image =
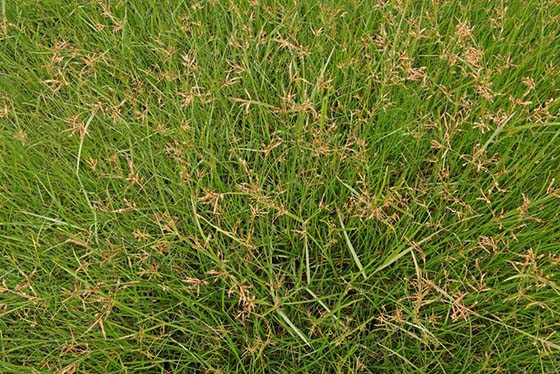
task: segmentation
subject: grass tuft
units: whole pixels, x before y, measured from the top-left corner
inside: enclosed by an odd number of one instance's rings
[[[300,1],[242,0],[220,1],[0,0],[0,373],[204,373],[535,372],[560,372],[560,167],[560,4],[556,1]]]

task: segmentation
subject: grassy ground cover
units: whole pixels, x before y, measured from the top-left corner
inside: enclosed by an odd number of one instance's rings
[[[560,371],[560,3],[556,1],[342,1],[0,0],[0,373],[307,373],[426,372],[551,373]]]

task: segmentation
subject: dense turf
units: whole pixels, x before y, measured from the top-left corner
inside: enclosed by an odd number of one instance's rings
[[[0,0],[0,373],[171,373],[526,372],[560,373],[560,96],[560,4],[556,1],[288,1]]]

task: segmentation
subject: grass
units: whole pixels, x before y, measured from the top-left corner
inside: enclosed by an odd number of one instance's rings
[[[262,1],[0,0],[0,372],[5,373],[213,373],[508,372],[560,373],[560,118],[560,4],[556,1]]]

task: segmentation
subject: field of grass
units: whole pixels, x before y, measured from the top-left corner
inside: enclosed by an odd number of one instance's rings
[[[162,0],[0,0],[0,373],[8,373],[470,373],[560,373],[560,3],[556,1],[258,0],[200,1]]]

